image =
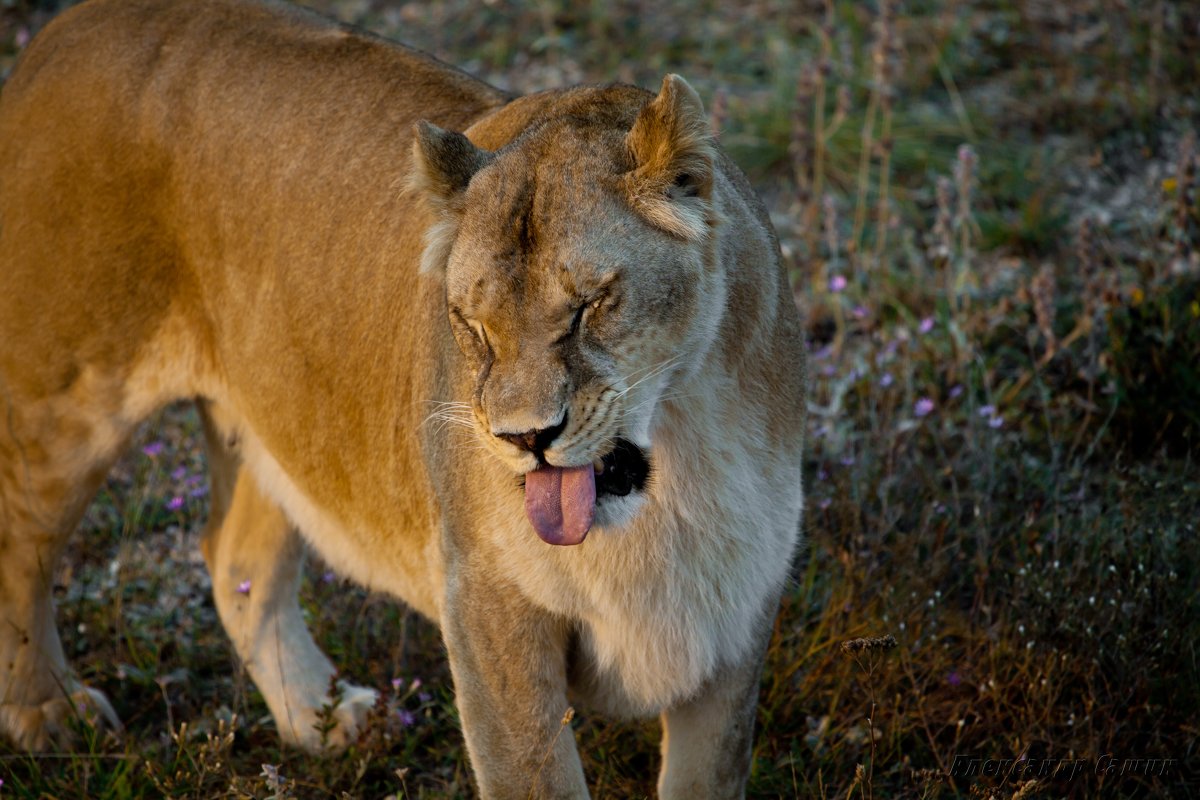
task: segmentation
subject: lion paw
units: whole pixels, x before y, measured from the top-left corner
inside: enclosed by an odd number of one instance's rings
[[[52,749],[69,749],[75,742],[77,737],[69,722],[73,719],[80,719],[89,725],[119,733],[122,729],[121,722],[103,692],[79,684],[69,694],[51,699],[36,705],[0,704],[0,732],[7,736],[16,746],[27,751],[40,751]]]
[[[367,725],[369,714],[377,702],[379,694],[375,690],[339,681],[340,697],[335,706],[332,699],[326,698],[324,704],[305,715],[306,720],[295,720],[295,726],[281,725],[280,730],[284,742],[312,753],[335,752],[343,750],[357,738]]]

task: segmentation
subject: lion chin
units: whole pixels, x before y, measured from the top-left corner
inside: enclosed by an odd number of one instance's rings
[[[297,595],[305,552],[312,549],[345,576],[399,599],[441,627],[472,772],[482,797],[587,797],[588,789],[573,735],[561,735],[569,702],[619,717],[660,717],[664,728],[659,796],[691,799],[742,796],[750,769],[758,685],[774,616],[800,539],[802,442],[805,416],[803,330],[766,211],[715,139],[699,96],[681,76],[666,75],[656,93],[614,83],[510,96],[426,55],[274,0],[90,0],[59,15],[25,49],[0,95],[0,633],[0,734],[27,749],[71,746],[69,715],[82,706],[96,722],[117,728],[122,710],[71,673],[55,626],[51,576],[90,498],[141,423],[171,402],[194,401],[203,425],[211,483],[211,514],[200,541],[219,617],[285,742],[314,752],[348,746],[369,722],[377,691],[345,683],[309,634]],[[331,718],[327,708],[331,684],[342,698]]]

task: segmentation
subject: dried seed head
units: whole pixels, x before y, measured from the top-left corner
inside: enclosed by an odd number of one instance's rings
[[[852,654],[877,650],[889,650],[897,647],[897,641],[893,635],[889,634],[881,637],[870,637],[858,638],[846,641],[841,644],[841,648],[844,652]]]
[[[1102,313],[1109,304],[1113,290],[1111,275],[1105,273],[1099,258],[1095,237],[1095,226],[1092,218],[1084,216],[1080,221],[1075,238],[1075,251],[1083,283],[1084,318],[1091,324],[1095,323],[1098,314]]]
[[[791,139],[789,143],[789,152],[797,185],[798,198],[803,205],[808,202],[811,184],[813,141],[813,132],[809,122],[813,117],[815,88],[817,81],[817,73],[813,65],[806,65],[801,71],[797,81],[793,110]]]
[[[948,262],[953,252],[952,215],[951,207],[952,203],[953,185],[949,178],[940,175],[936,183],[936,196],[937,210],[932,235],[930,258],[936,266],[942,266]]]
[[[1056,346],[1056,340],[1053,327],[1055,313],[1054,306],[1056,287],[1053,266],[1050,262],[1045,262],[1030,284],[1030,293],[1033,302],[1036,324],[1046,342],[1046,348],[1048,352],[1053,350]]]
[[[971,219],[971,205],[977,162],[977,158],[972,147],[966,143],[958,148],[954,169],[954,177],[958,198],[958,207],[955,222],[957,226],[965,224]]]

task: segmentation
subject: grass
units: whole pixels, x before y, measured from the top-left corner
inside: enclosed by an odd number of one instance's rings
[[[767,199],[810,331],[813,373],[805,549],[782,605],[764,674],[751,797],[1200,797],[1200,471],[1200,192],[1194,124],[1200,117],[1198,11],[1186,2],[1037,4],[997,0],[822,5],[766,0],[744,9],[714,2],[403,4],[328,0],[311,4],[414,43],[513,90],[618,78],[654,87],[665,70],[683,72],[713,107],[722,138]],[[319,759],[281,749],[261,698],[241,672],[217,621],[195,541],[205,510],[197,420],[185,408],[167,410],[108,479],[57,582],[60,625],[69,657],[87,680],[111,696],[128,729],[123,740],[98,735],[82,721],[83,751],[30,757],[0,747],[0,797],[460,797],[472,791],[442,648],[434,628],[392,602],[363,593],[312,563],[301,595],[317,639],[350,679],[380,688],[397,707],[343,757]],[[600,721],[581,708],[571,723],[596,797],[650,797],[657,767],[657,725]],[[0,6],[0,71],[53,4],[6,0]],[[843,642],[892,635],[895,648]]]

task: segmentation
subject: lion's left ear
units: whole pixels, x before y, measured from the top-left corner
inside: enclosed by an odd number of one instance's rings
[[[668,73],[664,79],[658,96],[643,108],[626,138],[626,144],[635,164],[635,168],[624,176],[625,187],[632,205],[653,224],[679,237],[690,240],[703,238],[715,220],[710,203],[713,178],[714,144],[707,117],[699,97],[693,88],[680,76]]]
[[[426,233],[426,246],[422,258],[421,273],[438,273],[444,270],[461,219],[463,195],[472,177],[491,161],[492,154],[475,146],[461,133],[446,130],[426,121],[420,121],[415,125],[411,174],[408,180],[408,188],[420,194],[435,212],[435,220]]]

